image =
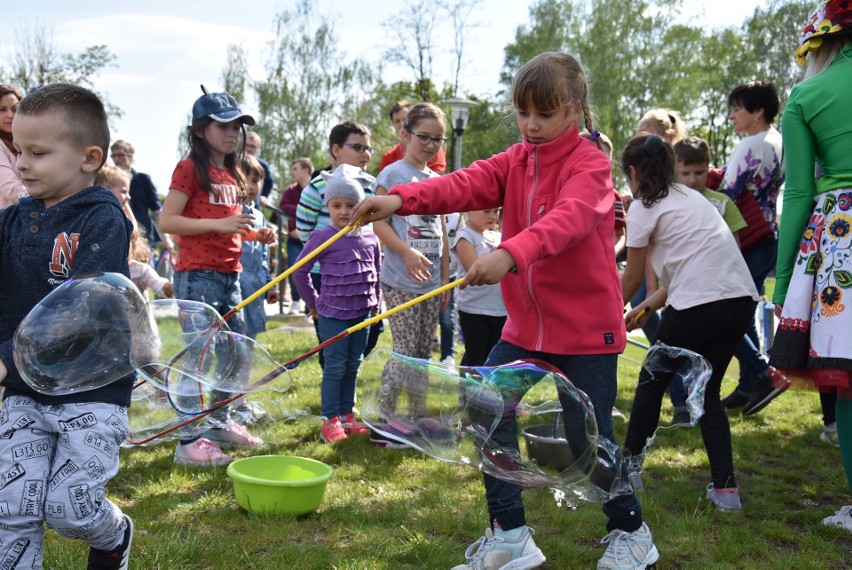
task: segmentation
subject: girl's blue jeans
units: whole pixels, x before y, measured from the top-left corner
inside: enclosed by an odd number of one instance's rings
[[[559,369],[576,387],[587,395],[593,405],[599,436],[615,442],[612,427],[612,410],[615,400],[617,385],[617,354],[591,355],[559,355],[530,351],[502,340],[492,349],[485,366],[495,366],[526,358],[538,359],[549,363]],[[485,474],[484,481],[489,512],[492,523],[496,522],[504,531],[526,525],[524,506],[521,496],[522,487]],[[603,512],[608,518],[607,531],[617,529],[632,532],[640,528],[642,524],[641,506],[635,495],[631,493],[626,495],[620,495],[603,504]],[[518,427],[516,417],[512,414],[502,419],[492,435],[494,442],[501,446],[518,448]],[[566,434],[585,432],[585,426],[581,418],[566,412],[564,416]],[[593,473],[592,477],[595,484],[606,489],[612,488],[613,475]],[[617,476],[626,478],[626,472]]]
[[[367,341],[368,329],[362,329],[348,335],[324,348],[324,364],[321,387],[321,415],[325,418],[344,417],[353,411],[357,375]],[[349,320],[340,320],[320,315],[317,322],[317,330],[321,343],[362,322],[367,316]]]
[[[173,278],[175,295],[177,299],[203,302],[214,308],[222,316],[242,302],[241,290],[238,279],[238,273],[224,273],[213,270],[198,269],[187,271],[176,271]],[[244,334],[244,323],[242,315],[239,311],[225,322],[231,331],[240,334]],[[224,342],[216,342],[217,361],[227,362],[226,351],[233,351],[233,347]],[[227,421],[227,407],[222,407],[210,416],[221,422]],[[226,392],[212,391],[212,404],[228,398],[232,395]],[[179,440],[181,444],[191,443],[199,437]],[[190,329],[183,332],[195,332]]]

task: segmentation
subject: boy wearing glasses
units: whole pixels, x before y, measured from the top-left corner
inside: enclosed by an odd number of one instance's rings
[[[400,100],[389,110],[388,115],[400,140],[398,143],[382,156],[379,172],[383,170],[389,165],[404,158],[405,154],[405,145],[402,139],[402,129],[411,107],[411,103],[407,100]],[[429,161],[428,166],[431,170],[442,175],[446,170],[446,155],[442,146],[435,157]]]

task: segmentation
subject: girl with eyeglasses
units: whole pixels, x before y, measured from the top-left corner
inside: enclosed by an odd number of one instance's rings
[[[393,215],[389,219],[376,222],[374,230],[386,247],[381,276],[382,294],[389,309],[411,300],[448,282],[449,276],[449,250],[443,216],[437,215],[419,215],[401,216]],[[439,108],[429,103],[421,103],[411,108],[400,134],[405,150],[404,158],[385,168],[377,179],[376,195],[385,195],[394,186],[439,176],[426,165],[437,155],[445,141],[445,115]],[[396,353],[428,360],[432,353],[433,334],[440,312],[448,302],[448,293],[416,305],[389,318],[393,341],[393,349]],[[413,370],[396,369],[395,361],[389,361],[382,374],[383,397],[381,410],[390,416],[396,414],[397,401],[404,386],[407,392],[409,414],[413,417],[425,414],[425,385],[428,378]],[[371,442],[384,447],[400,447],[401,445],[374,432]]]

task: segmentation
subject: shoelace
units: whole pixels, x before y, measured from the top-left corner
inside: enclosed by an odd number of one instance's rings
[[[493,549],[497,542],[504,542],[504,539],[494,536],[492,529],[486,529],[485,536],[481,537],[467,548],[465,554],[466,560],[470,563],[479,561],[485,556],[487,552]]]
[[[622,556],[625,558],[630,558],[627,554],[629,551],[629,545],[625,539],[631,534],[621,529],[615,529],[601,539],[601,544],[607,544],[611,543],[616,563]],[[606,550],[609,551],[609,546]]]

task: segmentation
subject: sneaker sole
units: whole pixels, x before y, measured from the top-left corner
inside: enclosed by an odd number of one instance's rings
[[[546,558],[541,550],[537,548],[534,552],[511,561],[501,567],[497,570],[530,570],[538,567],[546,561]]]
[[[750,407],[746,404],[743,408],[743,415],[746,416],[752,415],[761,411],[778,396],[785,391],[786,391],[789,386],[783,386],[785,387],[772,389],[766,396]]]
[[[231,463],[234,460],[231,458],[221,460],[204,462],[195,462],[187,459],[183,459],[175,457],[173,462],[177,465],[181,465],[193,467],[218,467],[225,466]]]

